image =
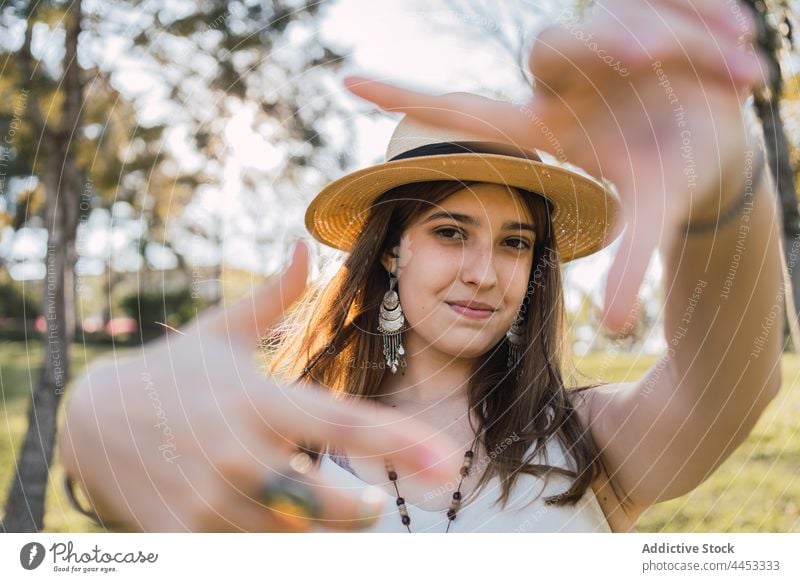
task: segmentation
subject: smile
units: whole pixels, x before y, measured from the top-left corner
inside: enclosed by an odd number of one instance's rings
[[[448,306],[454,311],[460,314],[470,318],[477,319],[485,319],[491,316],[494,312],[490,310],[474,309],[448,303]]]

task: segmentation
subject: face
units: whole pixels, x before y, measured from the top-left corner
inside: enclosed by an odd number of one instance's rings
[[[400,302],[409,328],[402,336],[408,355],[433,351],[450,358],[473,358],[483,355],[502,339],[510,327],[525,295],[533,259],[536,234],[530,212],[517,193],[504,186],[492,184],[476,184],[458,191],[437,205],[429,206],[404,232],[399,246],[395,247],[396,259],[386,253],[382,261],[387,270],[397,269]],[[484,304],[479,310],[453,304],[470,302]]]

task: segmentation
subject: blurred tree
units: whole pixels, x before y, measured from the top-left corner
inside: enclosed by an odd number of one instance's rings
[[[138,64],[136,73],[166,96],[149,112],[178,129],[172,137],[196,155],[188,163],[198,171],[186,173],[168,196],[139,204],[148,209],[150,237],[190,262],[200,246],[220,247],[216,253],[222,261],[231,238],[247,236],[253,247],[273,247],[282,230],[297,221],[286,220],[306,206],[312,194],[351,162],[355,135],[353,127],[342,121],[353,115],[329,93],[341,91],[331,80],[345,57],[337,50],[322,43],[318,29],[326,3],[304,0],[277,0],[269,3],[236,1],[177,2],[169,10],[160,2],[153,0],[138,3],[136,23],[116,10],[105,10],[102,20],[120,36],[132,40],[125,53]],[[214,214],[193,212],[176,221],[175,209],[192,205],[189,200],[213,199]],[[237,196],[230,196],[232,178],[238,182]],[[242,143],[253,144],[245,152]]]
[[[269,3],[205,1],[107,3],[96,0],[17,1],[0,6],[0,129],[10,147],[0,148],[0,210],[4,222],[16,229],[43,225],[47,232],[43,310],[47,324],[44,365],[37,389],[32,393],[27,432],[5,508],[2,528],[7,531],[39,531],[43,526],[44,497],[55,437],[57,407],[69,376],[69,343],[74,331],[74,266],[83,249],[76,245],[77,228],[93,209],[123,200],[132,204],[145,228],[137,241],[147,271],[149,249],[156,245],[173,250],[181,267],[188,272],[185,234],[195,228],[182,214],[203,191],[220,191],[223,180],[235,181],[242,176],[225,174],[234,153],[226,134],[231,119],[249,110],[249,133],[275,151],[267,172],[257,159],[248,170],[259,178],[251,181],[262,197],[284,185],[290,200],[270,200],[270,208],[281,208],[281,216],[250,215],[249,227],[255,232],[266,224],[280,223],[288,207],[304,207],[315,188],[349,163],[353,135],[340,126],[338,144],[321,136],[319,131],[332,117],[348,118],[326,94],[339,89],[330,83],[330,70],[339,65],[343,56],[321,44],[316,35],[322,7],[316,2],[277,0]],[[222,226],[208,235],[221,247],[229,233]],[[224,200],[225,207],[236,207],[235,195]],[[106,268],[113,268],[111,244]],[[253,239],[274,241],[262,232]]]
[[[796,73],[786,79],[781,110],[785,123],[786,135],[789,140],[789,148],[792,168],[794,168],[795,188],[800,193],[800,73]]]
[[[3,277],[0,272],[0,320],[8,318],[15,318],[29,321],[33,321],[39,316],[40,312],[38,303],[27,300],[17,284],[8,277]]]
[[[14,34],[4,35],[0,55],[3,65],[0,81],[0,131],[5,137],[2,151],[2,182],[0,192],[6,223],[16,230],[31,226],[45,228],[47,235],[42,311],[46,325],[44,359],[38,385],[32,392],[28,415],[28,429],[7,501],[2,526],[7,531],[37,531],[43,527],[44,497],[55,438],[57,409],[70,375],[70,344],[76,329],[75,288],[75,264],[81,251],[76,244],[79,226],[93,208],[124,196],[124,184],[132,184],[137,174],[158,173],[164,156],[157,143],[162,127],[140,127],[131,104],[112,86],[109,73],[94,66],[87,66],[85,51],[80,45],[85,37],[82,2],[10,2],[0,13],[2,29],[20,32],[20,42],[14,43]]]
[[[13,10],[25,21],[24,41],[15,55],[13,83],[17,84],[17,94],[6,131],[16,155],[6,150],[6,156],[13,159],[17,171],[26,170],[39,178],[37,187],[31,191],[25,205],[27,212],[38,204],[42,205],[48,234],[43,309],[46,325],[44,364],[37,389],[33,392],[28,415],[29,429],[19,459],[5,509],[4,531],[36,531],[42,528],[45,491],[55,437],[57,408],[69,375],[69,345],[72,329],[69,310],[75,254],[74,243],[80,212],[80,201],[85,172],[80,165],[76,148],[82,126],[83,84],[78,63],[78,38],[81,32],[81,1],[77,0],[61,11],[46,2],[14,5],[2,15],[7,18]],[[63,22],[63,67],[58,79],[33,56],[32,47],[34,32],[39,24],[46,27],[57,18]],[[27,156],[21,156],[21,150],[27,147],[36,149]],[[29,132],[29,139],[23,139],[24,128]],[[5,54],[7,64],[12,55]]]
[[[789,298],[793,302],[795,314],[800,308],[800,267],[797,246],[800,242],[800,212],[795,179],[781,106],[785,86],[784,79],[785,63],[793,48],[792,35],[795,25],[793,18],[793,6],[789,0],[743,0],[751,9],[758,25],[758,43],[767,59],[769,70],[765,72],[766,81],[762,89],[754,94],[755,107],[761,122],[768,158],[768,164],[775,182],[782,209],[785,257],[792,286],[792,292]],[[794,351],[800,349],[797,339],[800,330],[794,329]],[[787,319],[787,331],[795,324],[796,318]]]
[[[147,291],[126,296],[121,300],[122,308],[126,314],[137,321],[141,334],[147,337],[158,337],[164,334],[168,328],[178,328],[194,318],[200,302],[193,297],[190,287],[185,287],[175,291],[154,292]]]
[[[133,197],[134,193],[146,188],[147,179],[160,175],[166,155],[160,142],[163,126],[141,126],[132,103],[113,86],[110,72],[100,68],[87,57],[87,33],[94,34],[92,30],[84,30],[85,18],[81,25],[81,38],[69,63],[60,63],[66,56],[66,23],[72,20],[64,2],[18,2],[5,5],[0,15],[0,27],[9,32],[0,42],[0,54],[3,64],[0,74],[0,133],[6,136],[0,155],[4,162],[0,184],[0,215],[12,231],[9,238],[26,229],[45,228],[49,242],[46,260],[56,256],[49,250],[65,253],[64,271],[65,335],[68,342],[79,329],[80,301],[78,279],[73,270],[76,261],[85,251],[86,241],[75,236],[93,209]],[[45,262],[46,282],[62,277],[54,272],[63,268],[59,262]],[[17,257],[3,256],[8,268],[21,264]],[[67,89],[77,94],[67,98]]]

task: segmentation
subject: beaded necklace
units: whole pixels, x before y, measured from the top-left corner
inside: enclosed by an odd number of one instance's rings
[[[470,449],[465,452],[463,464],[459,471],[460,477],[458,488],[453,494],[450,506],[447,512],[448,523],[445,533],[449,533],[450,526],[455,519],[462,501],[461,488],[464,478],[469,475],[474,455],[474,449],[477,444],[478,438],[477,435]],[[386,469],[390,480],[394,485],[397,494],[396,501],[402,524],[405,525],[409,533],[412,533],[410,527],[411,520],[406,507],[404,498],[400,494],[397,482],[397,473],[390,461],[385,460]]]

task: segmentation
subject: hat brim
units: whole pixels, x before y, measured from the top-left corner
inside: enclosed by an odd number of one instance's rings
[[[311,235],[324,244],[343,251],[350,252],[369,215],[372,204],[378,196],[396,187],[413,183],[446,180],[492,183],[524,189],[543,196],[552,202],[554,209],[552,217],[556,245],[561,261],[565,262],[589,255],[605,247],[616,239],[622,228],[621,204],[614,194],[595,181],[564,168],[506,155],[465,153],[419,157],[387,162],[355,171],[329,184],[312,200],[305,213],[305,225]]]

